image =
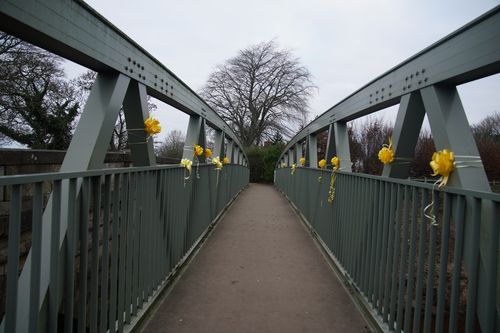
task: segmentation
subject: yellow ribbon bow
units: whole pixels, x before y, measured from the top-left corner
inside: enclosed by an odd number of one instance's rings
[[[392,139],[393,138],[389,137],[389,144],[384,144],[382,148],[380,150],[378,154],[378,157],[381,162],[385,165],[392,163],[394,160],[394,153],[392,145]]]
[[[449,179],[450,174],[454,171],[455,167],[454,153],[452,151],[445,149],[435,152],[432,157],[432,161],[430,163],[431,169],[432,167],[433,172],[432,176],[440,175],[442,177],[437,181],[439,182],[438,187],[440,188],[446,185]]]
[[[148,117],[144,122],[144,131],[149,135],[147,136],[152,136],[161,132],[161,127],[159,122],[157,119],[150,117]]]

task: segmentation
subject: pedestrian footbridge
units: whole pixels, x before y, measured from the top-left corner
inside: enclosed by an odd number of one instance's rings
[[[0,29],[89,68],[98,74],[59,173],[0,177],[0,192],[7,200],[5,265],[1,300],[1,332],[365,332],[373,331],[420,332],[498,332],[500,328],[499,249],[500,195],[492,193],[456,86],[500,72],[500,7],[495,8],[374,79],[315,119],[290,140],[276,164],[274,185],[249,184],[249,162],[244,148],[229,126],[197,94],[163,64],[82,1],[0,1]],[[213,155],[226,162],[213,164],[202,156],[192,165],[156,165],[152,142],[142,128],[148,116],[146,99],[150,95],[190,116],[183,158],[194,161],[195,145],[206,147],[205,127],[215,130]],[[385,165],[381,177],[352,173],[347,122],[399,103],[399,109],[390,148],[392,162]],[[454,152],[454,166],[445,186],[408,180],[408,168],[425,114],[427,115],[437,149]],[[121,106],[129,129],[136,131],[129,139],[134,167],[114,169],[104,168],[104,157]],[[318,161],[318,134],[327,131],[326,162]],[[21,255],[20,247],[28,247],[29,255]]]

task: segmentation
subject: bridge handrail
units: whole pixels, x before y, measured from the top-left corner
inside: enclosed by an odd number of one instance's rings
[[[449,328],[450,332],[461,331],[497,332],[500,324],[500,311],[498,294],[499,234],[500,195],[448,187],[439,189],[431,184],[384,177],[345,172],[338,172],[334,182],[334,195],[330,203],[331,183],[330,172],[313,168],[297,168],[292,176],[290,168],[278,168],[276,172],[275,186],[288,198],[331,259],[355,300],[366,312],[373,325],[383,331],[408,332],[441,332]],[[486,235],[483,230],[487,225],[493,225]]]
[[[165,287],[169,285],[179,269],[230,203],[248,183],[249,169],[242,165],[228,164],[218,171],[213,164],[201,164],[193,169],[188,180],[184,168],[177,166],[136,167],[0,177],[0,188],[7,201],[2,203],[2,221],[8,217],[8,248],[5,290],[1,289],[1,296],[6,298],[1,332],[37,331],[44,332],[69,331],[76,324],[79,330],[128,332],[135,327]],[[21,272],[28,272],[31,280],[26,291],[18,281],[18,273],[22,263],[21,256],[31,259],[25,261]],[[52,212],[49,228],[42,231],[42,215],[44,211]],[[44,279],[48,279],[48,300],[39,304],[46,296],[40,290]],[[26,303],[28,310],[20,316],[16,311],[20,302]],[[41,274],[44,266],[50,270],[50,278]],[[31,246],[25,242],[31,225]],[[63,221],[67,221],[67,230],[62,230]],[[64,313],[64,320],[57,319]]]
[[[16,175],[0,176],[0,186],[15,185],[20,185],[38,182],[49,181],[57,181],[67,179],[98,176],[102,176],[134,172],[155,171],[171,169],[182,169],[184,168],[176,164],[177,165],[162,165],[142,167],[128,167],[112,168],[91,170],[68,172],[55,172],[31,174]],[[209,167],[214,165],[207,163],[200,163],[198,167]],[[226,164],[224,167],[237,165],[235,164]]]

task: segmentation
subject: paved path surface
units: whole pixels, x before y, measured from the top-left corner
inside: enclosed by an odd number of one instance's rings
[[[364,321],[309,235],[285,199],[272,186],[252,184],[240,196],[214,231],[173,289],[146,324],[142,332],[232,332],[367,332]]]

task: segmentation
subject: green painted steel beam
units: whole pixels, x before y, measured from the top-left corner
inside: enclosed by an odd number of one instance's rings
[[[326,129],[334,122],[346,122],[394,105],[398,104],[402,96],[429,86],[440,84],[458,85],[491,75],[500,72],[500,5],[396,66],[373,80],[329,109],[309,124],[292,138],[285,148],[284,153],[311,134],[317,133]]]
[[[84,2],[75,0],[71,1],[49,0],[42,1],[28,0],[19,1],[15,0],[1,0],[0,5],[0,29],[6,32],[63,57],[98,72],[116,71],[146,85],[148,94],[188,114],[202,116],[210,126],[223,131],[230,136],[239,147],[244,147],[234,133],[218,114],[213,110],[186,84],[170,70],[139,45]]]

